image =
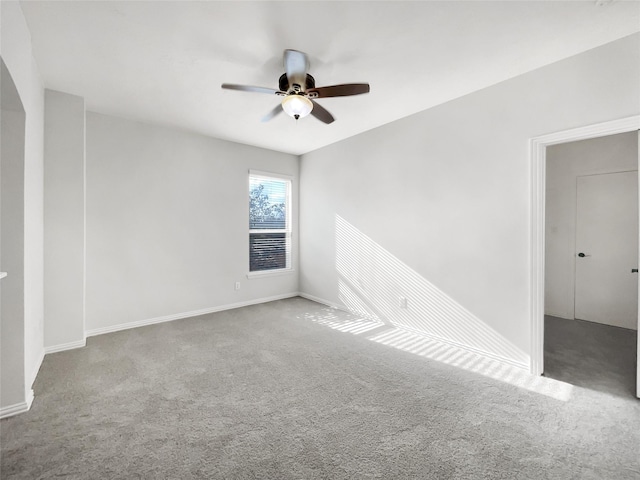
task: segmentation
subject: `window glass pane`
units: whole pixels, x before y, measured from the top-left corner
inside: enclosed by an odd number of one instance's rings
[[[285,229],[287,214],[286,210],[287,194],[287,180],[269,179],[257,177],[250,177],[250,229]]]
[[[269,233],[265,234],[259,233],[250,233],[250,271],[257,271],[287,268],[287,233]]]
[[[250,272],[254,272],[287,269],[291,268],[291,244],[289,217],[291,180],[257,174],[249,174],[250,187],[249,196],[249,206]]]

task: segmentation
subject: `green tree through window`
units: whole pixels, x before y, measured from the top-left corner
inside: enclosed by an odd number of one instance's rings
[[[286,221],[286,205],[284,202],[280,203],[274,203],[269,200],[269,196],[265,191],[265,185],[261,183],[251,189],[250,194],[250,228],[264,228],[265,225],[271,225],[277,228],[284,228]]]
[[[287,179],[275,178],[267,176],[250,174],[249,204],[250,250],[250,272],[286,269],[290,268],[290,231],[289,210],[291,181]]]

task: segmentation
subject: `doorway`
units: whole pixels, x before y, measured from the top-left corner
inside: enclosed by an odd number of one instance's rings
[[[627,145],[631,140],[635,148],[631,168],[627,165],[597,165],[592,162],[584,173],[590,175],[609,173],[613,170],[628,171],[638,168],[638,156],[637,152],[638,138],[637,131],[640,127],[640,115],[624,119],[558,133],[536,138],[531,140],[532,176],[532,305],[531,313],[532,319],[532,345],[531,372],[540,375],[546,370],[544,365],[545,329],[545,311],[557,315],[555,323],[548,328],[563,331],[562,321],[570,322],[570,326],[595,327],[599,329],[599,325],[575,320],[575,278],[573,274],[569,275],[571,265],[575,274],[575,261],[579,252],[575,251],[575,240],[569,241],[565,239],[564,248],[572,253],[561,258],[551,250],[546,267],[550,270],[545,273],[545,256],[550,237],[566,235],[570,225],[562,230],[552,226],[546,231],[547,224],[552,223],[568,212],[556,211],[552,205],[565,193],[559,185],[553,185],[557,178],[547,175],[547,158],[554,153],[550,147],[555,146],[559,148],[572,142],[579,143],[584,140],[611,142],[616,139],[606,137],[631,132],[627,138]],[[638,355],[637,342],[635,335],[631,340],[631,359],[625,362],[635,371],[631,371],[633,387],[637,396],[640,392],[634,362]],[[554,271],[564,270],[564,278],[554,277]],[[564,165],[565,169],[576,177],[576,171],[571,172],[570,165]],[[574,332],[569,335],[578,338],[585,333]],[[624,337],[629,341],[628,332],[634,330],[626,330]],[[546,285],[545,279],[553,283],[555,285]],[[592,333],[593,335],[603,337],[603,333]],[[577,188],[575,180],[573,196]],[[572,221],[575,229],[575,214]],[[616,358],[622,355],[611,355]],[[555,292],[550,296],[549,291]]]
[[[620,396],[633,397],[635,392],[635,375],[636,333],[638,318],[638,275],[631,272],[638,262],[638,160],[636,131],[555,145],[547,147],[546,170],[546,205],[545,246],[546,259],[545,294],[545,376],[579,386]]]
[[[25,382],[24,325],[24,157],[25,139],[25,112],[15,85],[5,63],[0,58],[0,133],[2,140],[0,144],[0,271],[7,274],[0,281],[0,329],[2,333],[0,341],[0,418],[27,409],[25,398],[28,402]]]

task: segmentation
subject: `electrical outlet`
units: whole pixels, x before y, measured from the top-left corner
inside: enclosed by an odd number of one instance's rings
[[[403,309],[409,308],[408,307],[408,301],[406,297],[399,297],[399,307]]]
[[[235,282],[235,290],[240,290],[241,285],[240,282]]]

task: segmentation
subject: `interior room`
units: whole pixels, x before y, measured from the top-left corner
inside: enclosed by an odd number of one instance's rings
[[[634,131],[555,145],[547,149],[546,209],[545,348],[545,376],[614,394],[633,395],[636,390],[635,358],[637,341],[637,288],[638,198],[638,134]],[[607,246],[609,240],[601,235],[611,235],[611,246]],[[592,250],[607,249],[608,255]],[[612,268],[613,276],[601,267]],[[601,259],[604,265],[594,264]]]
[[[640,1],[246,1],[78,1],[0,1],[0,294],[0,477],[5,478],[429,478],[440,479],[521,478],[640,479],[640,377],[638,373],[638,151],[640,123]]]

